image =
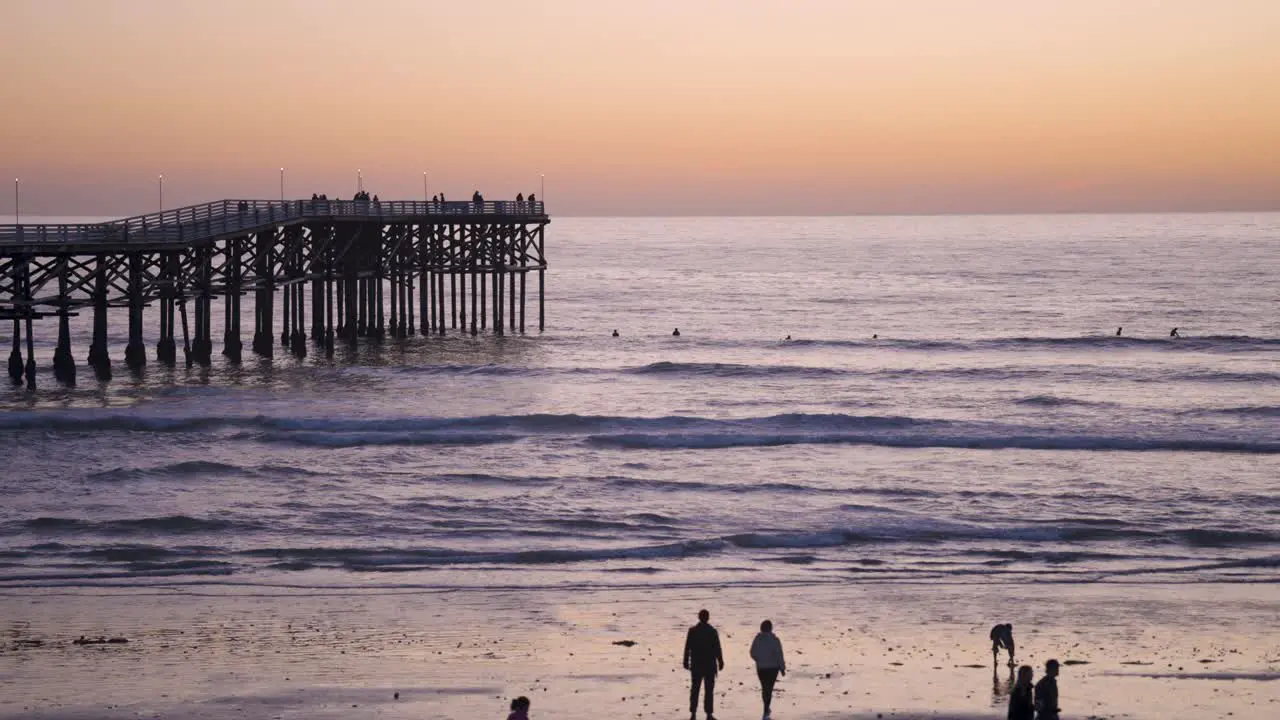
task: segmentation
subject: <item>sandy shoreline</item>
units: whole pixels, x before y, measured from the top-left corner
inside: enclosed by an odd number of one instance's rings
[[[583,719],[600,715],[687,718],[687,685],[678,661],[685,630],[700,607],[708,607],[725,644],[727,667],[717,687],[718,718],[760,717],[758,686],[746,651],[759,620],[770,616],[786,645],[790,672],[779,684],[773,715],[780,720],[848,720],[883,717],[997,718],[1003,715],[1009,668],[992,668],[986,631],[996,621],[1014,622],[1020,660],[1039,667],[1051,656],[1067,663],[1060,678],[1065,718],[1272,718],[1280,712],[1280,591],[1271,584],[1177,585],[1066,584],[1049,585],[839,584],[805,586],[630,590],[297,590],[244,587],[132,591],[7,590],[0,597],[5,632],[0,644],[0,717],[7,718],[441,718],[505,717],[505,699],[522,693],[533,698],[532,718]],[[81,637],[127,637],[128,644],[75,645]]]

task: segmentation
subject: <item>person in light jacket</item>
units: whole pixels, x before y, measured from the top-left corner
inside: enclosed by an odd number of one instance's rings
[[[756,663],[758,676],[760,681],[764,711],[763,718],[769,718],[771,714],[771,703],[774,686],[780,674],[785,676],[786,668],[782,644],[780,640],[772,631],[773,627],[770,620],[765,620],[761,624],[759,633],[755,636],[750,649],[750,656]]]

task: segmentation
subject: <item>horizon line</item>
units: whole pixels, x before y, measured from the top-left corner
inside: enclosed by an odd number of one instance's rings
[[[849,218],[872,217],[962,217],[1070,216],[1091,215],[1097,216],[1116,215],[1203,215],[1226,214],[1280,214],[1280,205],[1271,208],[1261,209],[1162,210],[1081,210],[973,211],[825,213],[785,213],[765,214],[697,213],[641,214],[575,213],[559,215],[548,213],[548,217],[575,219],[605,219],[728,218]],[[29,216],[33,219],[64,218],[131,218],[139,215],[103,214],[33,214]],[[13,219],[11,211],[0,216],[2,218]],[[192,205],[175,205],[170,211]],[[22,225],[33,224],[56,224],[48,223],[23,222]],[[0,221],[0,225],[13,225],[14,223]],[[298,198],[287,202],[296,202],[307,198]],[[150,215],[160,211],[153,211],[141,214]],[[401,202],[394,200],[384,200],[381,202]]]

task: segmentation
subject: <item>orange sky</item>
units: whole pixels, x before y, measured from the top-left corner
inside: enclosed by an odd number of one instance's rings
[[[807,214],[1254,209],[1280,209],[1280,0],[488,0],[481,2],[411,0],[1,0],[0,22],[0,172],[22,179],[24,214],[132,213],[154,209],[156,176],[163,172],[168,206],[225,197],[275,197],[283,165],[288,196],[351,195],[359,167],[369,189],[385,198],[420,198],[424,170],[432,191],[463,199],[477,187],[492,199],[536,190],[544,172],[552,214]],[[12,212],[12,193],[0,193],[0,215]]]

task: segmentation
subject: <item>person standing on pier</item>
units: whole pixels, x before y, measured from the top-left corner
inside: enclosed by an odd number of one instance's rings
[[[714,627],[709,624],[709,611],[702,609],[698,614],[698,623],[688,630],[683,655],[683,667],[691,672],[691,683],[690,704],[691,720],[696,720],[697,704],[700,688],[705,682],[704,708],[708,720],[713,720],[715,678],[718,672],[724,669],[724,662],[718,633]]]

